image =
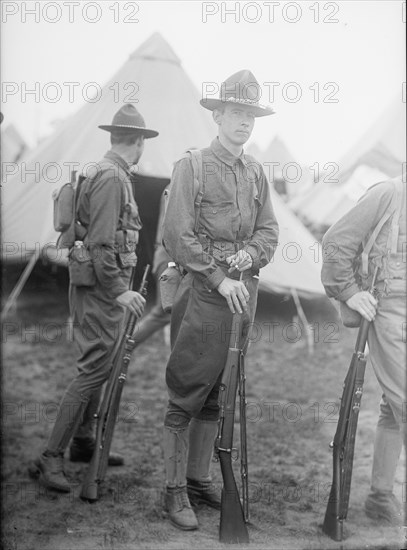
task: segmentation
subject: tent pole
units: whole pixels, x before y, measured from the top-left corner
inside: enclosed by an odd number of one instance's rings
[[[304,311],[301,305],[296,289],[292,288],[290,290],[297,310],[298,316],[302,322],[304,327],[305,332],[307,339],[308,353],[312,355],[314,352],[314,341],[312,332],[309,327],[309,324]]]
[[[27,265],[10,295],[7,300],[3,309],[1,313],[1,321],[3,322],[7,316],[8,312],[12,307],[20,294],[27,280],[33,269],[35,264],[39,257],[39,253],[35,252],[31,257]]]

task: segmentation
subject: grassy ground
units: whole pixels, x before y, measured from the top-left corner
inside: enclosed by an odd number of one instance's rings
[[[18,308],[3,327],[3,548],[8,550],[185,549],[234,548],[218,542],[219,512],[203,507],[197,511],[200,527],[197,532],[185,533],[173,528],[162,516],[163,460],[161,446],[162,423],[166,402],[164,370],[169,351],[160,332],[137,349],[124,392],[114,440],[114,450],[125,454],[127,464],[121,468],[109,468],[99,501],[94,504],[83,503],[78,497],[86,465],[67,462],[67,474],[74,485],[72,494],[64,495],[45,490],[27,476],[27,462],[43,448],[52,427],[60,397],[75,372],[74,346],[66,338],[68,310],[65,293],[47,282],[26,288]],[[250,549],[398,549],[404,547],[404,531],[375,524],[364,515],[363,503],[369,489],[372,444],[380,391],[371,369],[367,369],[355,454],[354,472],[345,541],[337,544],[323,534],[320,527],[325,511],[332,471],[332,458],[328,446],[337,425],[339,396],[355,339],[355,331],[341,327],[329,302],[306,303],[306,314],[314,329],[314,354],[308,355],[306,340],[292,320],[292,303],[261,295],[256,323],[257,331],[246,361],[247,375],[250,523]],[[402,499],[404,457],[398,472],[396,493]],[[213,464],[214,481],[221,486],[220,466]]]

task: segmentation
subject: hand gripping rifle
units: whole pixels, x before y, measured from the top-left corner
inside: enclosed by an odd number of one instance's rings
[[[241,351],[239,344],[241,333],[241,314],[235,313],[232,319],[232,328],[226,364],[223,372],[219,395],[220,417],[218,434],[215,444],[215,451],[220,463],[223,480],[223,485],[221,497],[221,508],[219,540],[224,543],[248,543],[249,539],[245,516],[234,476],[232,465],[233,441],[233,434],[237,388],[240,381],[240,397],[244,396],[244,380],[242,376]],[[241,464],[242,481],[244,472],[245,477],[243,485],[245,488],[243,492],[247,501],[247,456],[245,465]],[[245,411],[242,419],[242,408],[246,405],[241,403],[241,423],[245,416]],[[245,428],[241,434],[241,439],[245,434]],[[247,447],[244,441],[242,449]]]
[[[349,502],[357,424],[363,390],[364,376],[367,359],[365,354],[365,350],[370,323],[367,319],[362,318],[352,359],[343,386],[337,429],[333,441],[330,446],[333,450],[333,479],[322,531],[336,541],[343,541],[343,522],[347,517]],[[375,281],[378,269],[376,267],[369,291],[374,295],[375,289]]]
[[[81,491],[80,498],[92,502],[99,499],[99,487],[104,479],[107,467],[109,454],[122,393],[132,352],[135,346],[134,336],[137,319],[135,314],[129,313],[123,334],[114,356],[112,370],[108,379],[102,401],[97,416],[98,420],[96,434],[95,449]],[[148,264],[145,268],[139,292],[144,297],[147,293],[147,279],[150,267]]]

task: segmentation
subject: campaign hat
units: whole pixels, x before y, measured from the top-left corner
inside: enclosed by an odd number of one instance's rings
[[[106,131],[117,134],[130,134],[139,133],[143,134],[146,139],[155,137],[159,135],[159,132],[147,128],[143,117],[135,107],[131,104],[125,104],[116,112],[110,125],[99,125],[98,127]]]
[[[274,114],[274,110],[267,106],[263,105],[259,101],[261,97],[261,88],[256,78],[250,70],[245,69],[235,73],[222,82],[220,89],[219,98],[202,98],[199,103],[205,108],[212,111],[227,104],[236,104],[250,107],[256,117],[268,116]]]

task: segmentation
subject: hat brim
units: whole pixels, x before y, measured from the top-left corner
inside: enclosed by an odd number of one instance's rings
[[[157,137],[160,133],[156,131],[142,127],[126,125],[99,125],[98,127],[103,130],[110,132],[113,132],[126,134],[139,133],[143,134],[146,139]]]
[[[223,100],[212,98],[206,98],[200,100],[200,104],[205,108],[212,111],[217,108],[219,108],[227,104],[236,105],[247,107],[251,109],[254,113],[256,117],[268,116],[276,113],[274,110],[268,107],[258,104],[254,104],[243,101],[235,100]]]

